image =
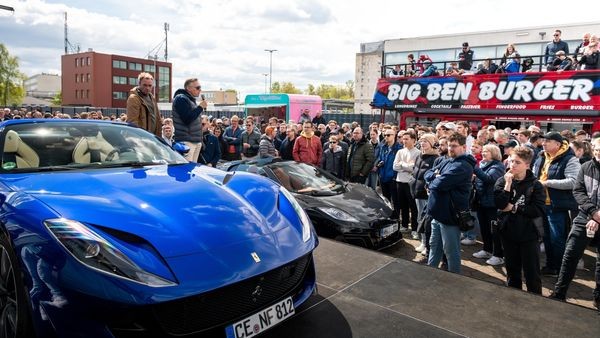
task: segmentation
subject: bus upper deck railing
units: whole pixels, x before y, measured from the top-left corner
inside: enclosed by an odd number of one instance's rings
[[[425,62],[417,60],[413,63],[405,63],[385,64],[381,66],[381,78],[390,77],[403,77],[420,76],[418,68],[420,63],[425,68],[427,68],[426,63],[428,59],[425,59]],[[516,57],[519,59],[519,72],[523,72],[523,67],[526,67],[525,71],[545,71],[546,62],[545,64],[546,55],[529,55],[525,56],[521,55]],[[504,58],[508,64],[513,58],[511,57],[498,57],[496,58],[491,58],[473,59],[473,63],[471,69],[465,70],[463,75],[469,75],[478,74],[480,67],[487,61],[493,62],[499,69],[504,66],[500,63]],[[457,60],[439,61],[431,60],[431,64],[435,66],[439,76],[446,76],[446,71],[452,63],[457,63],[461,62]],[[391,75],[396,66],[399,66],[403,74],[397,75]],[[573,66],[572,70],[576,69],[576,62],[573,62]]]

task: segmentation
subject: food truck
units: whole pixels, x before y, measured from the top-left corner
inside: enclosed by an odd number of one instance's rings
[[[260,116],[264,122],[273,116],[288,122],[291,120],[298,122],[300,116],[305,109],[308,109],[311,119],[315,116],[317,112],[322,110],[322,100],[320,96],[312,95],[288,94],[255,94],[245,96],[245,103],[244,107],[246,116]]]

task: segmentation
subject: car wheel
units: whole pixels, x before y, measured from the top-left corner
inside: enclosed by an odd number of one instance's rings
[[[6,234],[0,231],[0,337],[5,337],[9,338],[16,337],[27,337],[31,336],[32,330],[30,327],[29,312],[21,276],[16,257],[8,240]]]

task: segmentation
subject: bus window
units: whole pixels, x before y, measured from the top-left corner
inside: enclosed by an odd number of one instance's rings
[[[549,122],[545,121],[540,121],[540,129],[545,132],[548,131],[556,131],[560,132],[564,130],[568,130],[574,132],[579,130],[583,130],[590,134],[592,133],[592,123],[574,122],[563,122],[553,121]]]
[[[417,124],[421,126],[434,127],[442,120],[440,118],[422,117],[406,117],[405,122],[405,127],[409,127],[413,126]]]

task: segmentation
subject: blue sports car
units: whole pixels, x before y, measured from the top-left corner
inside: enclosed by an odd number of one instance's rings
[[[13,120],[0,123],[0,148],[2,152],[0,175],[0,337],[129,337],[207,335],[229,337],[253,337],[293,315],[297,307],[316,291],[315,271],[312,253],[318,243],[309,218],[288,191],[266,178],[246,173],[229,173],[188,162],[157,137],[141,129],[123,124],[89,120]]]

